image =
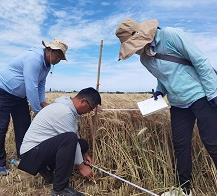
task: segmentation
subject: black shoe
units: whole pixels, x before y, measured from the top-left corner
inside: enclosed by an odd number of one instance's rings
[[[53,171],[46,169],[39,171],[40,174],[43,178],[45,182],[45,184],[52,184],[54,177]]]
[[[72,188],[68,187],[69,188],[66,188],[61,191],[56,191],[52,190],[51,195],[52,196],[84,196],[84,194],[77,191]]]

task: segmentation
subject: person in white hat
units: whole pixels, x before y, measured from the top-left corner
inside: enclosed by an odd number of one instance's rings
[[[29,126],[31,121],[28,103],[28,101],[33,112],[36,113],[40,111],[44,107],[48,104],[45,101],[45,86],[46,78],[50,70],[52,64],[57,64],[62,60],[66,60],[65,56],[68,46],[60,40],[55,39],[49,43],[42,42],[44,47],[40,48],[36,48],[29,50],[21,55],[17,57],[10,63],[4,67],[0,71],[0,175],[7,175],[8,171],[6,167],[5,137],[10,119],[10,115],[12,116],[14,128],[16,145],[17,155],[19,159],[19,152],[22,141],[25,134]]]
[[[116,36],[120,39],[121,45],[119,59],[124,60],[136,53],[140,56],[141,63],[157,78],[158,84],[155,94],[155,98],[159,95],[166,95],[171,106],[170,112],[171,114],[171,121],[173,144],[175,152],[176,162],[176,166],[179,182],[182,189],[182,193],[178,190],[173,190],[163,193],[162,196],[180,195],[184,195],[188,196],[192,195],[190,186],[192,167],[192,159],[191,154],[193,126],[197,122],[201,139],[205,147],[213,160],[217,168],[217,134],[216,130],[217,124],[217,76],[213,68],[205,55],[196,47],[185,33],[178,29],[169,27],[161,29],[157,20],[147,20],[141,23],[129,19],[122,22],[118,27],[116,31]]]

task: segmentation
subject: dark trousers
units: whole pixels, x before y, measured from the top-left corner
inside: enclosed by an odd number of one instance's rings
[[[21,155],[21,160],[18,168],[31,174],[35,176],[38,172],[43,171],[48,167],[52,170],[54,170],[54,174],[53,189],[56,191],[64,190],[63,189],[68,186],[69,181],[69,177],[71,176],[74,164],[75,154],[78,141],[81,147],[82,153],[86,153],[88,149],[88,145],[86,141],[81,139],[78,139],[76,134],[71,132],[66,132],[46,140],[41,143],[37,146],[25,153]]]
[[[19,153],[20,147],[22,143],[23,138],[31,122],[31,120],[29,110],[28,103],[26,98],[22,98],[12,95],[1,89],[0,90],[0,166],[5,166],[6,164],[6,160],[5,141],[5,137],[7,132],[8,126],[10,119],[10,115],[12,116],[14,128],[16,145],[17,155],[19,158]]]
[[[191,150],[192,148],[192,138],[193,128],[196,120],[197,120],[197,124],[199,131],[200,137],[205,147],[212,158],[217,169],[217,107],[211,106],[205,97],[198,100],[192,104],[190,108],[183,109],[176,107],[171,107],[170,111],[171,113],[171,118],[172,134],[173,142],[177,164],[177,169],[180,185],[185,184],[181,187],[188,189],[190,188],[190,182],[186,182],[191,180],[192,164]]]

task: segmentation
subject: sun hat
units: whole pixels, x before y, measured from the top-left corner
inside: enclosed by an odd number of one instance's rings
[[[42,41],[42,44],[47,48],[49,48],[57,50],[57,49],[62,51],[63,55],[63,56],[62,60],[66,60],[66,55],[65,57],[66,53],[66,52],[68,48],[68,47],[63,41],[56,39],[53,40],[49,43],[48,43],[44,41]]]
[[[121,43],[119,54],[119,60],[123,60],[131,56],[143,48],[148,44],[152,42],[156,33],[157,28],[159,24],[158,20],[154,19],[150,20],[146,20],[142,23],[138,23],[131,19],[127,19],[120,23],[116,31],[116,35],[119,39]]]

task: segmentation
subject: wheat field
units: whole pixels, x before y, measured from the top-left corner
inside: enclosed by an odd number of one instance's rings
[[[159,194],[164,191],[175,185],[175,174],[173,169],[174,159],[171,140],[169,111],[160,112],[147,117],[142,117],[139,111],[100,111],[95,117],[92,113],[82,117],[80,125],[82,137],[88,140],[91,147],[90,151],[94,158],[94,164],[99,167],[153,192]],[[193,166],[193,195],[198,196],[217,196],[217,175],[215,167],[200,140],[196,126],[193,137],[193,148],[192,152]],[[81,177],[75,170],[71,179],[71,183],[75,189],[84,193],[88,196],[147,196],[148,194],[141,191],[114,178],[100,172],[94,168],[95,176],[93,182]],[[17,169],[15,166],[8,164],[11,172],[8,176],[0,178],[0,196],[42,196],[50,195],[51,185],[46,185],[40,175],[32,176]],[[110,94],[102,93],[102,108],[136,108],[136,102],[141,101],[150,96],[147,94]],[[13,126],[10,124],[6,140],[7,159],[16,158],[14,139]],[[48,93],[47,96],[50,103],[57,97],[64,95],[61,93]],[[73,96],[73,93],[67,93],[66,96]],[[93,131],[95,140],[93,144],[92,135]]]

